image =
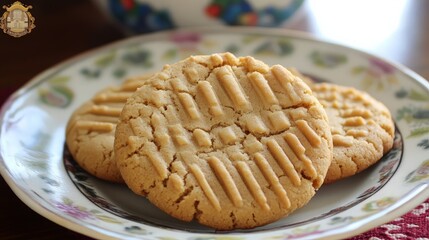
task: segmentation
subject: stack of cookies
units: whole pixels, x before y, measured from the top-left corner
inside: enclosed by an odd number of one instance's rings
[[[394,125],[389,112],[385,106],[367,94],[352,88],[324,83],[313,83],[295,70],[278,65],[270,66],[252,57],[237,57],[229,52],[210,55],[193,56],[174,64],[165,66],[159,73],[127,80],[120,87],[104,89],[74,112],[67,126],[66,140],[70,151],[79,165],[94,176],[113,182],[124,182],[134,192],[145,197],[162,210],[174,217],[186,221],[196,220],[202,224],[216,229],[225,230],[256,227],[273,222],[304,206],[316,193],[323,183],[330,183],[355,174],[374,164],[393,146]]]

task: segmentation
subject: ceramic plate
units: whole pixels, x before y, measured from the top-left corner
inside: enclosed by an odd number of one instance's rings
[[[246,28],[219,28],[206,30],[194,29],[166,32],[127,39],[78,56],[42,73],[13,95],[2,108],[0,138],[1,149],[0,168],[2,175],[13,190],[29,207],[52,221],[78,232],[97,238],[188,239],[227,239],[342,238],[352,236],[389,221],[407,212],[429,197],[429,84],[418,75],[403,67],[369,54],[346,47],[322,41],[306,35],[282,30]],[[392,113],[397,126],[394,147],[379,163],[356,176],[322,187],[310,203],[290,216],[259,228],[226,232],[218,232],[194,222],[188,223],[175,220],[159,210],[143,198],[135,195],[123,185],[104,182],[91,177],[76,165],[64,145],[65,126],[72,111],[103,87],[118,84],[126,77],[160,70],[164,64],[173,63],[192,54],[206,54],[229,51],[239,56],[251,55],[268,63],[295,67],[316,79],[354,87],[364,90],[386,104]]]

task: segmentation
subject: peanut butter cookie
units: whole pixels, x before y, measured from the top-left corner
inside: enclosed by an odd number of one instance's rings
[[[131,78],[123,83],[120,87],[110,87],[103,90],[96,94],[93,98],[82,105],[74,112],[70,118],[66,128],[66,143],[73,157],[78,164],[89,173],[101,179],[116,182],[123,182],[122,178],[114,160],[113,147],[115,130],[119,117],[121,111],[128,97],[132,95],[136,89],[142,85],[149,75],[139,77]]]
[[[325,83],[312,83],[311,87],[315,95],[324,107],[329,119],[333,141],[333,159],[324,183],[330,183],[335,181],[358,173],[372,165],[382,158],[382,156],[392,148],[393,144],[395,127],[390,112],[383,104],[372,97],[368,94],[354,88]]]
[[[326,114],[321,105],[304,82],[280,65],[269,66],[251,57],[237,57],[229,53],[193,56],[165,68],[145,83],[127,102],[123,110],[116,130],[115,149],[117,163],[125,182],[135,193],[145,196],[154,204],[172,216],[185,221],[196,220],[204,225],[223,230],[255,227],[269,223],[289,214],[309,201],[323,182],[332,157],[332,140]]]

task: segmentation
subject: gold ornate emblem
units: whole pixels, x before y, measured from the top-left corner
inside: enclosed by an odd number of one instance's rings
[[[0,19],[0,28],[3,29],[4,33],[8,34],[14,37],[20,37],[25,35],[31,32],[31,30],[35,28],[34,21],[35,23],[35,19],[28,10],[32,8],[31,4],[30,6],[24,6],[21,2],[17,1],[12,4],[13,5],[7,6],[2,7],[7,10],[5,11]]]

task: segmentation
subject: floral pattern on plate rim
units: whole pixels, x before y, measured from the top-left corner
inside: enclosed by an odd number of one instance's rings
[[[353,200],[344,205],[322,214],[320,216],[314,217],[305,221],[283,226],[286,227],[298,226],[316,221],[323,218],[336,215],[358,204],[373,195],[387,183],[397,169],[402,158],[403,144],[401,135],[397,129],[393,149],[381,159],[379,163],[375,167],[379,170],[375,173],[378,174],[377,180],[373,186],[369,187]],[[73,159],[69,151],[65,148],[64,153],[64,162],[67,172],[77,188],[81,191],[82,194],[97,206],[121,218],[128,219],[132,221],[145,222],[132,214],[122,209],[99,194],[95,186],[93,185],[94,177],[83,170]],[[374,200],[363,207],[361,211],[371,213],[380,210],[394,202],[391,198],[385,198],[378,200]],[[345,218],[349,222],[359,220],[367,214],[357,217],[353,217],[349,216],[345,217],[334,217],[329,225],[344,223]],[[316,224],[312,229],[319,229]],[[80,213],[79,215],[75,218],[80,218]],[[83,211],[87,214],[88,214],[88,211]],[[342,221],[338,221],[338,219],[343,219]],[[126,230],[129,228],[125,226]],[[68,206],[71,204],[65,204]]]
[[[319,64],[325,60],[323,54],[316,57],[318,61],[314,62],[315,55],[308,54],[308,61],[325,68],[349,68],[352,75],[361,79],[363,88],[365,88],[368,77],[378,76],[382,83],[380,86],[393,82],[397,91],[391,94],[394,99],[407,99],[392,111],[400,128],[404,125],[403,133],[409,138],[419,139],[423,146],[429,135],[429,121],[427,100],[424,93],[415,86],[405,89],[399,88],[401,79],[396,68],[390,69],[389,65],[378,59],[368,58],[368,67],[362,67],[362,65],[350,66],[342,57],[336,58],[333,65],[325,65],[332,62],[328,55],[328,62]],[[116,54],[115,49],[111,52],[97,54],[92,59],[93,65],[87,65],[79,71],[80,76],[86,76],[88,81],[101,79],[102,74],[107,72],[115,79],[123,78],[128,74],[128,70],[134,68],[153,68],[151,51],[143,48],[137,51],[133,47],[139,44],[129,44],[129,54]],[[238,39],[235,43],[224,46],[224,50],[232,50],[238,55],[243,52],[248,52],[259,56],[280,57],[287,57],[293,55],[298,47],[296,46],[297,42],[293,37],[273,36],[268,37],[256,34],[246,34]],[[122,225],[122,221],[108,220],[112,217],[97,217],[100,211],[80,205],[64,195],[59,202],[57,198],[50,200],[49,195],[54,193],[53,188],[62,188],[61,183],[48,177],[47,167],[40,164],[40,171],[47,173],[38,175],[42,187],[47,185],[50,187],[31,190],[59,211],[65,213],[70,216],[82,220],[95,220]],[[74,76],[68,75],[61,71],[57,73],[44,80],[38,88],[40,103],[49,107],[68,109],[75,98],[74,88],[68,85]],[[393,196],[382,196],[381,198],[365,201],[359,211],[361,215],[347,216],[337,216],[331,219],[323,226],[318,224],[293,228],[290,232],[285,232],[279,235],[278,238],[291,237],[300,237],[323,232],[329,230],[325,225],[334,225],[345,222],[356,221],[368,215],[378,212],[396,202],[397,198]],[[170,42],[174,47],[166,50],[161,60],[165,62],[176,60],[190,54],[198,54],[212,51],[219,48],[217,40],[193,32],[184,34],[197,36],[192,42],[188,39],[177,41],[172,41],[177,34],[172,34]],[[427,170],[428,159],[421,163],[418,167],[408,172],[403,180],[409,184],[427,181],[429,174]],[[124,234],[149,235],[154,233],[143,225],[123,225]],[[49,138],[49,134],[41,132],[42,136]],[[324,53],[316,49],[313,49],[313,53]],[[211,239],[221,239],[221,237],[210,236]],[[382,91],[383,87],[377,87],[377,91]],[[231,237],[231,239],[241,239],[241,237]],[[344,59],[350,58],[345,54]],[[119,48],[124,50],[124,45]],[[249,47],[254,49],[249,51]]]

